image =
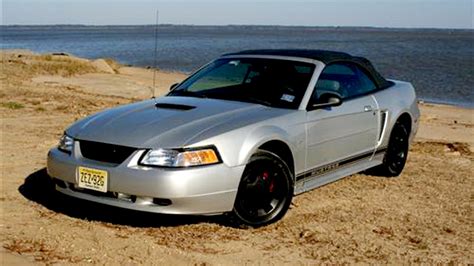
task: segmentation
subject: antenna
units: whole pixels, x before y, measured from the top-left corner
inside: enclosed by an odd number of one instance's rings
[[[158,32],[159,14],[159,10],[156,10],[156,14],[155,33],[154,54],[154,64],[153,69],[154,67],[153,76],[153,95],[152,97],[155,101],[155,105],[156,103],[156,81],[157,63],[157,59],[158,41]]]

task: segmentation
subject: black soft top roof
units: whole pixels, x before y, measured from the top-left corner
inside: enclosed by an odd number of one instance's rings
[[[320,61],[327,65],[332,63],[339,62],[351,62],[357,64],[366,70],[366,71],[372,78],[376,84],[380,88],[384,88],[388,87],[392,85],[392,83],[383,78],[379,72],[375,69],[369,60],[363,57],[352,56],[348,53],[324,50],[295,49],[264,49],[260,50],[246,50],[234,53],[225,54],[222,56],[247,55],[261,55],[284,56],[304,58],[312,59]]]

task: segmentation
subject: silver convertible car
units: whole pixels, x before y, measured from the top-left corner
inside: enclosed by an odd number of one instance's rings
[[[293,196],[367,169],[383,176],[398,176],[404,167],[410,143],[417,131],[419,116],[415,92],[411,83],[383,78],[367,59],[339,52],[315,50],[250,50],[236,53],[226,54],[202,67],[182,82],[174,85],[166,96],[118,107],[95,114],[75,123],[66,130],[57,147],[49,151],[47,169],[58,191],[77,198],[128,209],[165,214],[190,214],[203,215],[228,214],[230,220],[238,224],[256,227],[278,221],[287,212]]]

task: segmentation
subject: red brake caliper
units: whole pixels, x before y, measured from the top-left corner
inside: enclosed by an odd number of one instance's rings
[[[270,184],[268,188],[269,192],[273,192],[274,186],[274,180],[272,180],[274,179],[270,180]],[[267,181],[268,177],[269,177],[269,173],[268,172],[264,172],[262,175],[263,180],[266,181]]]

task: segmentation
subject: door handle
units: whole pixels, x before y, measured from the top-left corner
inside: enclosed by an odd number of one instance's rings
[[[371,112],[373,110],[372,107],[373,106],[367,105],[365,106],[364,107],[364,112]]]

